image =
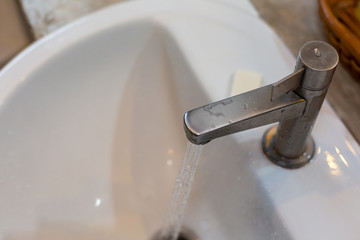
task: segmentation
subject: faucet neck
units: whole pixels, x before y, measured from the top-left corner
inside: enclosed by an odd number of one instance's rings
[[[306,100],[306,106],[303,114],[299,117],[280,121],[276,134],[273,135],[270,143],[263,139],[263,148],[265,153],[272,161],[281,166],[288,168],[298,168],[310,161],[314,154],[315,147],[314,142],[310,137],[311,131],[326,95],[330,83],[338,62],[338,55],[335,49],[330,45],[326,43],[318,41],[313,41],[305,44],[300,50],[295,69],[295,72],[303,69],[304,73],[301,82],[294,92]],[[266,134],[264,139],[269,138]],[[271,134],[271,130],[267,134]]]

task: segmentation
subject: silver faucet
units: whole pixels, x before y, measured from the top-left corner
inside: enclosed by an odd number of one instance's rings
[[[298,168],[309,162],[314,155],[315,149],[315,144],[311,136],[311,131],[323,102],[338,62],[338,54],[332,46],[324,42],[318,41],[311,41],[301,47],[294,72],[281,80],[272,84],[238,95],[200,107],[185,113],[184,118],[184,127],[188,140],[195,144],[205,144],[216,138],[279,121],[279,125],[270,129],[264,134],[262,142],[263,151],[269,159],[278,165],[287,168]]]

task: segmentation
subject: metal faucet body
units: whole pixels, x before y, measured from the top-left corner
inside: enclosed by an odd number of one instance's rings
[[[332,46],[324,42],[318,41],[313,41],[305,44],[300,50],[294,72],[281,80],[270,85],[263,87],[191,110],[184,115],[184,127],[188,140],[195,144],[204,144],[216,138],[272,123],[279,122],[278,126],[266,132],[263,138],[263,150],[270,160],[279,165],[286,168],[298,168],[308,163],[314,154],[314,143],[311,137],[311,131],[325,97],[338,62],[338,54]]]

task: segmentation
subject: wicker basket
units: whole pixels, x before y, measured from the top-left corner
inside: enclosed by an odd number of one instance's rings
[[[355,78],[356,80],[360,81],[360,21],[356,13],[358,1],[354,0],[319,0],[319,5],[320,15],[325,24],[330,43],[339,51],[340,59],[345,66]]]

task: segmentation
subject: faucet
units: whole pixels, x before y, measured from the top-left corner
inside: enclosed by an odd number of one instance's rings
[[[308,163],[315,154],[315,143],[310,134],[327,92],[337,65],[339,57],[335,49],[327,43],[320,41],[311,41],[302,46],[299,52],[294,72],[279,81],[269,85],[194,109],[184,114],[184,130],[189,141],[198,145],[203,145],[216,138],[253,128],[277,122],[280,124],[265,132],[262,141],[262,148],[266,156],[274,163],[285,168],[298,168]]]

